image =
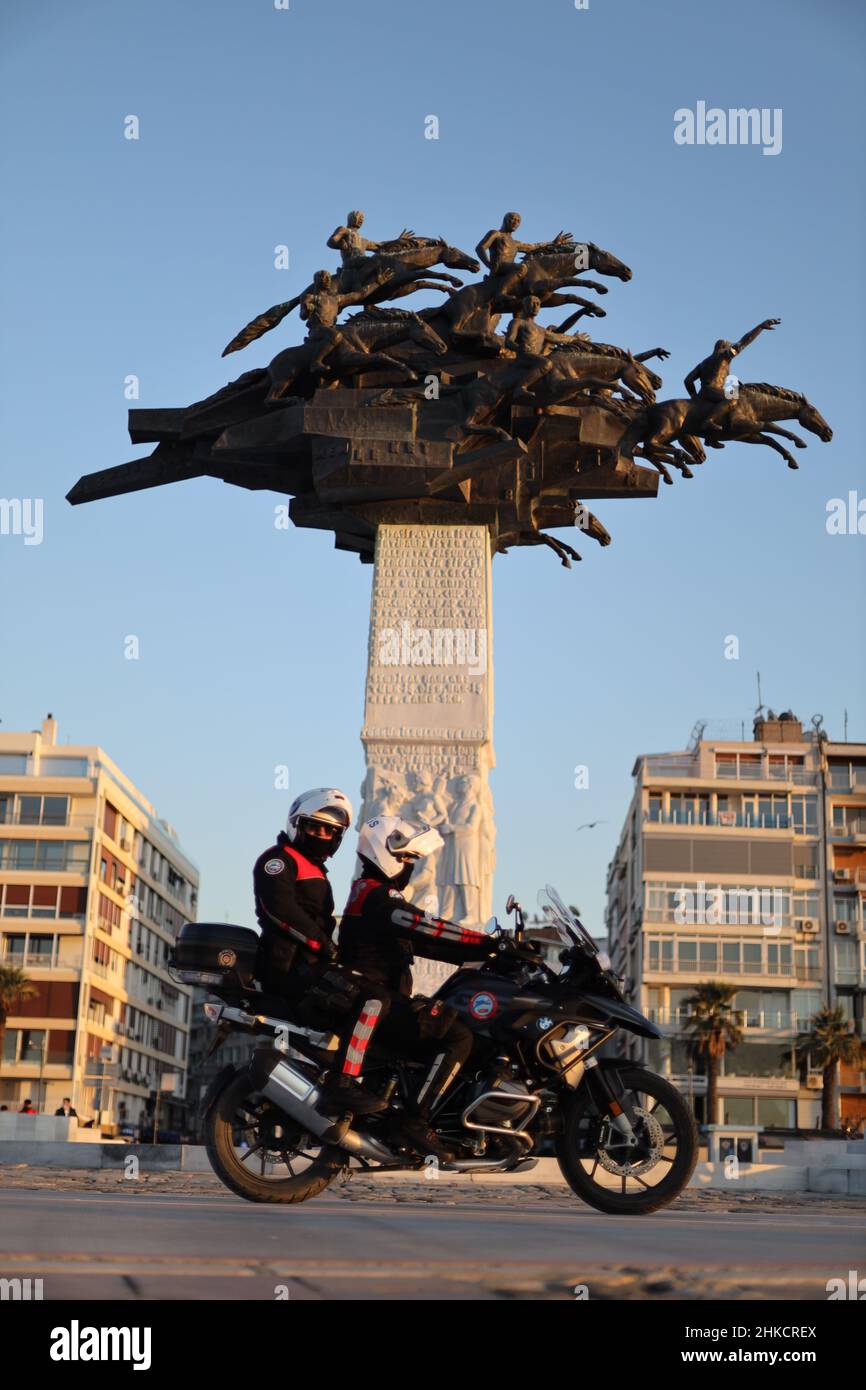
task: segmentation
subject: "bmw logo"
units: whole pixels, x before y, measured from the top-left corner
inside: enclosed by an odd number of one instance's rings
[[[553,1026],[553,1020],[546,1016],[537,1019],[537,1023],[538,1029],[543,1032],[550,1030]]]

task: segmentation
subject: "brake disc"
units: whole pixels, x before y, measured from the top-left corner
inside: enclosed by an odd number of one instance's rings
[[[643,1107],[635,1107],[634,1114],[643,1121],[651,1147],[650,1153],[640,1160],[635,1162],[628,1161],[618,1162],[607,1152],[603,1141],[598,1145],[598,1161],[605,1171],[618,1176],[638,1176],[655,1167],[661,1155],[664,1145],[664,1133],[661,1125],[657,1119]],[[624,1137],[613,1131],[619,1141],[618,1147],[624,1147],[625,1142]]]

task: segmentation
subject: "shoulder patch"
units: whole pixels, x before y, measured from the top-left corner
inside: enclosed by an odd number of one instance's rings
[[[275,875],[283,872],[285,867],[285,861],[273,857],[264,864],[264,872],[270,875]]]
[[[402,900],[404,895],[398,890],[391,888],[393,889],[388,890],[388,896]]]

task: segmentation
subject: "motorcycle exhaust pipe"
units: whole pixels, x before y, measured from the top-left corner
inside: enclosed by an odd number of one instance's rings
[[[394,1161],[396,1157],[388,1148],[370,1136],[362,1135],[349,1128],[341,1134],[337,1118],[321,1114],[317,1109],[320,1093],[314,1082],[291,1066],[278,1051],[271,1049],[259,1049],[254,1054],[250,1064],[250,1074],[258,1090],[306,1130],[329,1143],[333,1143],[352,1154],[385,1162]]]

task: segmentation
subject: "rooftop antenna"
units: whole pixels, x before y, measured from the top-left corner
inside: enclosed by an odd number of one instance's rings
[[[819,742],[827,738],[826,732],[823,728],[824,716],[819,713],[812,716],[810,721],[813,726],[816,740]]]
[[[760,672],[756,672],[757,680],[758,703],[755,713],[755,717],[761,716],[764,712],[764,708],[762,699],[761,680]]]
[[[846,707],[843,711],[843,722],[844,732],[843,741],[847,743],[848,739],[848,712]]]

